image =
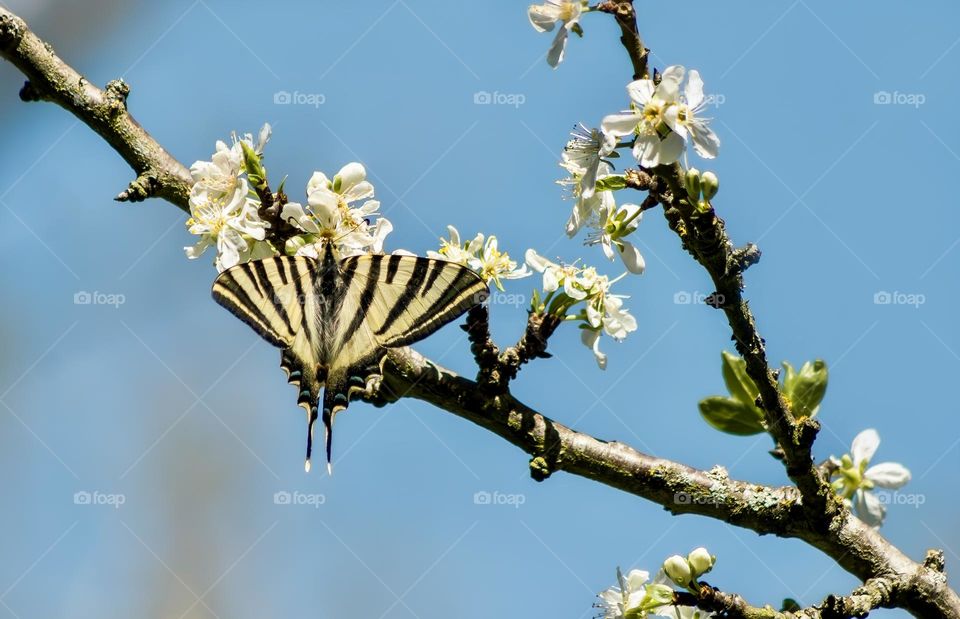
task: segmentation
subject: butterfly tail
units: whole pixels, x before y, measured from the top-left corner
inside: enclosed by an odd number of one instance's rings
[[[350,382],[344,377],[328,380],[324,390],[322,409],[322,419],[325,431],[325,442],[328,471],[332,471],[332,440],[333,434],[332,430],[334,419],[337,413],[347,408],[349,404]]]
[[[326,373],[324,368],[318,368],[316,372],[308,372],[304,366],[288,348],[281,352],[281,367],[287,374],[288,382],[298,388],[298,405],[306,410],[308,426],[305,469],[308,473],[311,465],[314,425],[319,416],[318,411],[318,403],[320,396],[320,391],[326,379]]]

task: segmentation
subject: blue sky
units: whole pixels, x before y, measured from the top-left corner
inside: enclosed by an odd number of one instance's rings
[[[594,593],[612,584],[616,565],[654,570],[666,556],[704,544],[720,558],[710,582],[761,605],[792,596],[808,604],[857,584],[829,560],[797,541],[765,538],[700,517],[673,518],[655,505],[564,473],[539,484],[529,479],[525,454],[471,424],[413,400],[380,409],[357,403],[338,420],[336,476],[302,473],[305,422],[271,348],[208,298],[214,271],[206,260],[187,262],[182,212],[163,202],[120,206],[111,199],[132,178],[125,164],[93,133],[57,107],[17,101],[21,76],[6,64],[0,70],[0,233],[10,259],[0,274],[5,296],[0,378],[2,528],[9,533],[0,570],[0,616],[87,616],[254,617],[308,612],[323,617],[591,616]],[[949,566],[960,561],[953,481],[960,468],[960,429],[953,383],[960,368],[960,332],[954,319],[960,271],[954,180],[960,167],[958,117],[956,3],[931,0],[922,11],[897,3],[690,1],[678,7],[639,3],[641,27],[657,68],[677,63],[696,68],[723,102],[711,114],[723,144],[714,168],[723,182],[716,204],[736,243],[758,242],[764,259],[747,273],[747,291],[773,362],[825,358],[831,369],[816,455],[842,454],[857,431],[874,426],[884,439],[876,458],[907,464],[922,506],[892,505],[883,533],[916,559],[930,546],[945,547]],[[622,109],[631,71],[611,18],[591,14],[556,72],[542,60],[551,39],[528,26],[523,2],[459,3],[405,0],[350,3],[180,1],[164,3],[77,2],[70,6],[7,0],[80,71],[99,85],[121,75],[133,86],[129,104],[139,121],[184,163],[208,157],[216,140],[272,122],[267,168],[295,194],[316,169],[332,174],[352,159],[364,162],[395,231],[388,246],[425,253],[452,223],[466,235],[482,229],[518,258],[529,247],[570,261],[582,257],[616,276],[617,266],[562,234],[569,207],[561,198],[556,162],[570,127]],[[677,293],[710,294],[709,281],[653,210],[635,234],[649,270],[622,283],[640,327],[622,345],[604,341],[610,367],[601,373],[573,329],[561,329],[549,344],[554,357],[524,368],[514,392],[529,405],[577,429],[703,468],[723,463],[735,478],[785,484],[782,467],[769,457],[770,439],[720,436],[699,419],[697,400],[723,391],[719,353],[731,344],[722,314],[700,305],[674,303]],[[462,331],[451,325],[416,347],[449,368],[474,372]],[[517,339],[525,318],[522,306],[493,306],[494,334],[502,344]],[[82,291],[124,296],[120,307],[73,304]],[[522,106],[474,104],[480,91],[522,96]],[[121,506],[74,504],[77,491],[124,499]],[[476,505],[477,491],[517,496],[521,505]],[[314,96],[319,105],[275,105],[280,91]],[[277,491],[314,496],[316,505],[275,505]],[[919,305],[874,302],[884,291],[923,300]],[[533,279],[509,283],[507,292],[528,296]]]

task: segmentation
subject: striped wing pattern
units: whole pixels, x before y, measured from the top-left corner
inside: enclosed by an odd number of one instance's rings
[[[318,418],[319,389],[324,388],[322,407],[328,467],[331,456],[333,419],[338,412],[347,408],[352,392],[363,390],[368,380],[381,373],[381,366],[388,348],[408,345],[426,337],[487,298],[488,290],[482,279],[469,269],[450,262],[409,256],[362,255],[336,261],[330,242],[326,244],[321,261],[303,257],[277,257],[241,264],[220,274],[213,287],[213,298],[253,328],[270,343],[282,349],[281,366],[287,373],[289,382],[299,389],[298,403],[308,414],[307,469],[311,458],[313,422]]]

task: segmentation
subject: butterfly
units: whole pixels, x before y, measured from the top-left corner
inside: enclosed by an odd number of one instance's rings
[[[332,470],[332,427],[335,415],[348,407],[351,393],[364,390],[369,380],[380,375],[388,350],[417,342],[486,300],[490,290],[475,271],[452,262],[406,255],[369,254],[337,259],[333,241],[325,239],[320,260],[301,256],[280,256],[242,263],[219,274],[212,287],[213,299],[247,324],[268,342],[281,349],[281,363],[290,383],[299,389],[298,404],[307,411],[308,430],[305,470],[310,471],[314,424],[319,416],[323,420],[328,471]]]

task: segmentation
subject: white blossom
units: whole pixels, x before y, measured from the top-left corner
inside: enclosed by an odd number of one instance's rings
[[[572,139],[567,144],[562,155],[562,164],[565,169],[578,171],[580,179],[580,195],[584,198],[590,198],[594,193],[602,160],[613,152],[617,143],[616,137],[603,134],[600,130],[588,128],[581,123],[571,133]]]
[[[682,97],[678,102],[668,108],[665,114],[665,121],[668,126],[685,140],[690,138],[698,155],[707,159],[712,159],[717,156],[720,144],[719,138],[708,125],[708,120],[700,115],[706,105],[706,100],[703,88],[703,81],[698,71],[692,69],[688,74]]]
[[[880,437],[876,430],[868,429],[859,433],[853,440],[850,455],[844,455],[841,459],[830,458],[838,470],[835,474],[838,478],[833,482],[833,486],[849,505],[852,505],[861,519],[870,526],[879,527],[885,518],[886,509],[882,502],[871,490],[876,487],[893,490],[900,488],[912,479],[910,471],[900,463],[886,462],[870,466],[871,461],[880,443]]]
[[[552,301],[553,294],[561,292],[567,299],[561,299],[557,310],[564,313],[579,302],[585,302],[585,307],[581,316],[583,320],[581,336],[582,343],[592,350],[600,369],[606,369],[606,355],[599,350],[599,338],[603,333],[620,342],[631,332],[637,329],[636,319],[623,307],[624,296],[612,294],[610,290],[613,284],[621,278],[610,280],[607,276],[601,275],[592,267],[581,268],[574,265],[560,265],[540,256],[532,248],[526,252],[526,262],[534,270],[543,274],[543,290]]]
[[[547,58],[548,64],[555,69],[563,60],[567,41],[570,31],[578,27],[585,4],[582,0],[545,0],[543,4],[529,6],[528,17],[531,24],[538,32],[552,32],[559,22],[559,28],[548,53]]]
[[[601,192],[601,194],[611,194],[608,203],[602,206],[602,217],[595,225],[596,230],[588,237],[588,244],[600,244],[606,257],[610,260],[614,260],[615,256],[619,256],[629,272],[636,274],[642,274],[645,269],[645,260],[635,245],[623,238],[634,232],[638,227],[642,217],[642,213],[639,206],[634,204],[625,204],[617,208],[612,197],[612,192]]]
[[[305,242],[297,250],[295,254],[315,258],[319,257],[324,239],[333,239],[340,257],[345,257],[369,253],[382,253],[385,237],[393,229],[392,224],[378,213],[380,202],[373,200],[374,188],[366,179],[366,171],[362,164],[353,162],[346,165],[331,180],[322,172],[314,172],[307,184],[307,206],[297,203],[286,203],[281,215],[285,221],[304,232],[303,238]]]
[[[503,291],[502,280],[523,278],[531,274],[525,265],[518,267],[517,262],[509,258],[509,253],[499,251],[497,238],[492,235],[485,238],[481,232],[465,245],[461,245],[460,234],[454,226],[447,226],[451,239],[441,239],[441,247],[438,252],[428,251],[428,258],[441,259],[457,263],[472,269],[486,282],[493,282],[499,290]]]
[[[692,69],[687,76],[684,66],[675,65],[664,69],[659,85],[648,79],[636,80],[626,87],[632,103],[631,111],[606,116],[601,123],[602,132],[609,138],[634,136],[633,155],[641,165],[648,168],[676,162],[683,153],[687,140],[692,141],[695,150],[702,158],[716,158],[720,143],[719,139],[708,125],[708,120],[700,115],[707,103],[703,90],[703,81],[698,71]],[[681,93],[681,86],[686,75],[687,79]]]
[[[258,217],[257,204],[248,197],[248,187],[245,179],[239,178],[232,193],[223,193],[207,190],[194,191],[189,199],[191,215],[187,222],[188,229],[191,234],[200,236],[200,240],[193,246],[184,248],[188,258],[194,259],[203,254],[207,247],[215,245],[218,253],[215,263],[219,272],[240,263],[242,257],[251,253],[253,241],[264,241],[266,224]]]
[[[682,137],[669,129],[665,122],[667,109],[678,102],[680,85],[684,74],[684,68],[680,66],[670,66],[663,72],[660,83],[656,86],[651,79],[636,80],[627,86],[627,91],[632,103],[632,110],[623,113],[610,115],[604,118],[601,124],[604,134],[617,138],[631,135],[636,136],[632,154],[642,166],[651,168],[661,164],[668,164],[676,162],[682,153],[684,144]]]

